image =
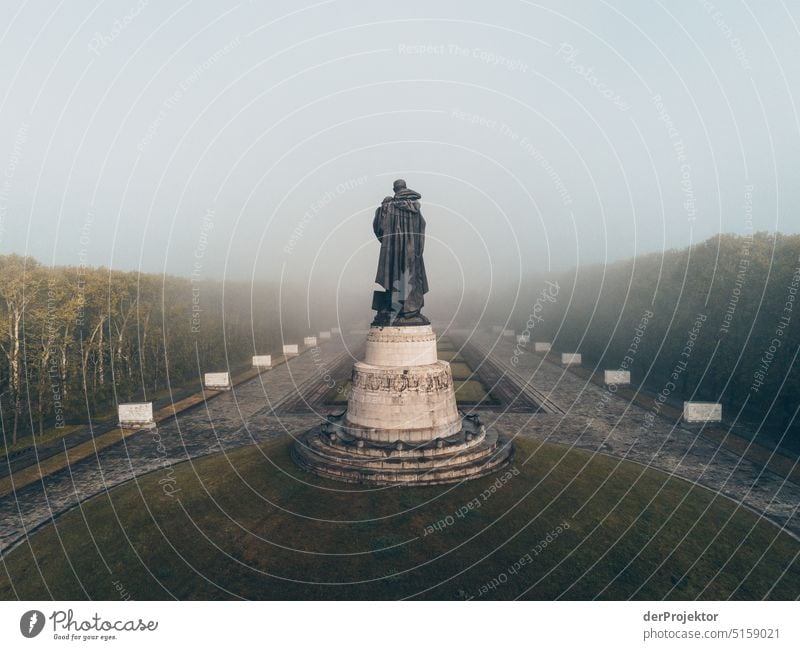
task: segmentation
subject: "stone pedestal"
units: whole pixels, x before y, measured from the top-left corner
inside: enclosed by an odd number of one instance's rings
[[[368,331],[365,360],[354,364],[350,393],[346,413],[328,416],[326,422],[299,437],[293,448],[293,457],[301,466],[321,476],[343,481],[357,483],[428,485],[455,482],[484,475],[507,464],[513,453],[512,445],[484,428],[476,416],[463,416],[457,409],[450,363],[438,360],[436,352],[436,337],[430,325],[395,327],[373,327]]]

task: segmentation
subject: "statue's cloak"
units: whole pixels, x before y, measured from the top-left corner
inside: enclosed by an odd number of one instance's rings
[[[420,296],[428,292],[428,285],[423,258],[425,231],[425,221],[422,215],[419,200],[422,196],[411,189],[401,189],[392,197],[386,197],[376,211],[373,223],[373,229],[381,244],[378,267],[375,281],[387,291],[411,292]]]

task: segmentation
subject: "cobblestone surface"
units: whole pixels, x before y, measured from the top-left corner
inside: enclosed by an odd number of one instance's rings
[[[509,437],[521,435],[623,458],[669,472],[712,489],[765,516],[794,535],[800,535],[800,487],[759,467],[683,428],[660,417],[648,418],[648,412],[532,353],[522,354],[516,367],[511,366],[514,344],[479,333],[469,341],[474,353],[490,354],[495,364],[514,376],[516,386],[529,385],[531,399],[540,400],[544,394],[565,413],[519,413],[514,408],[480,413],[484,422]],[[144,431],[69,467],[0,501],[0,554],[25,541],[26,535],[82,501],[149,472],[166,470],[175,463],[285,435],[295,435],[315,425],[325,414],[313,411],[314,400],[309,400],[308,413],[297,413],[297,395],[319,395],[325,369],[337,366],[352,347],[340,341],[331,341],[320,348],[318,354],[306,353],[159,426],[156,430]]]

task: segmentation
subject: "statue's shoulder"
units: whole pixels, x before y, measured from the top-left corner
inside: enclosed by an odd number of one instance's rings
[[[383,199],[382,204],[384,204],[389,203],[393,201],[395,197],[391,196],[387,196]]]

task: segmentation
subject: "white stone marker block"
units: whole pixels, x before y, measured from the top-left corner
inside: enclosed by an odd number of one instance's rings
[[[582,362],[582,355],[578,353],[562,353],[561,357],[561,361],[562,365],[580,365]]]
[[[683,418],[685,422],[721,422],[722,418],[722,406],[720,403],[700,402],[696,402],[684,401]]]
[[[204,378],[204,386],[207,388],[217,390],[231,390],[231,380],[229,372],[215,372],[213,373],[205,373]]]
[[[341,328],[335,327],[330,329],[332,334],[340,335],[341,333]]]
[[[321,331],[319,334],[319,339],[322,340],[327,340],[331,339],[331,331]]]
[[[118,412],[119,426],[122,428],[150,428],[155,426],[153,414],[153,405],[151,401],[144,403],[126,403],[118,405]]]
[[[549,352],[551,349],[551,343],[547,342],[534,342],[534,352]]]
[[[317,337],[311,336],[309,337],[304,337],[304,346],[316,346],[317,344]]]
[[[271,355],[257,355],[252,357],[252,366],[255,368],[271,368]]]
[[[502,331],[502,335],[505,337],[513,337],[515,333],[514,330],[508,329],[506,329]]]
[[[619,386],[626,385],[630,385],[630,371],[612,370],[604,370],[604,383],[607,385],[614,385]]]
[[[297,355],[299,352],[297,344],[283,345],[283,355]]]
[[[496,326],[492,326],[492,333],[497,334],[499,334],[503,332],[503,330],[502,326],[500,326],[494,325]]]

